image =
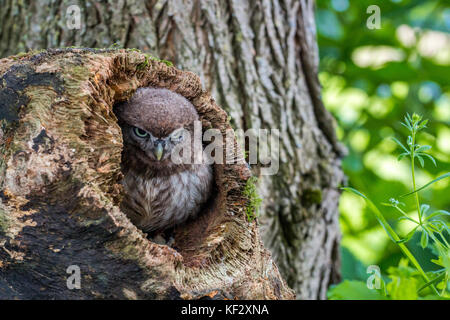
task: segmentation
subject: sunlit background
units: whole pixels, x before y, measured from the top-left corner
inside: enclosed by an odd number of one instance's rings
[[[431,120],[426,131],[419,135],[419,143],[432,145],[431,154],[437,159],[437,167],[427,160],[425,168],[417,171],[418,187],[450,170],[450,9],[448,1],[398,0],[370,1],[328,0],[316,0],[316,18],[321,64],[320,78],[323,88],[323,101],[338,121],[338,136],[348,148],[348,155],[343,162],[345,172],[349,179],[349,184],[368,195],[378,204],[411,190],[410,166],[407,159],[397,162],[399,150],[390,137],[394,136],[403,141],[407,138],[406,129],[399,124],[406,112],[420,114]],[[402,256],[398,246],[391,242],[361,198],[349,193],[344,193],[340,201],[340,218],[342,233],[342,271],[344,279],[367,280],[366,267],[373,264],[379,265],[383,274],[390,265],[396,265]],[[444,179],[420,194],[423,202],[429,204],[434,209],[450,210],[450,179]],[[418,243],[420,237],[416,235],[408,245],[426,271],[437,267],[428,261],[432,254],[428,249],[424,251]],[[381,8],[381,29],[370,30],[366,27],[367,7],[374,4]],[[394,209],[382,207],[384,215],[402,236],[410,227],[409,222],[397,222],[398,216]],[[406,202],[408,208],[414,209],[410,198]]]

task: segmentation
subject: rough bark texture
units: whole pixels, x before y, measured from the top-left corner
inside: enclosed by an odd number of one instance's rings
[[[215,128],[224,133],[230,128],[227,115],[201,86],[200,79],[191,72],[183,72],[162,62],[150,60],[144,54],[130,50],[97,50],[63,49],[0,59],[0,116],[2,127],[0,186],[1,193],[0,214],[0,298],[124,298],[189,299],[205,297],[237,299],[294,299],[293,292],[286,286],[268,252],[262,247],[256,223],[247,223],[245,209],[250,200],[243,192],[250,176],[250,170],[244,162],[214,166],[216,191],[208,206],[198,219],[175,229],[175,249],[149,241],[126,217],[118,208],[121,196],[120,167],[122,140],[116,117],[112,111],[114,103],[126,100],[140,86],[156,86],[170,89],[190,99],[199,113],[204,128]],[[66,269],[71,265],[78,265],[82,271],[81,290],[69,290],[66,285]],[[235,141],[230,149],[239,148]]]
[[[318,58],[314,24],[313,1],[303,0],[201,0],[183,1],[179,0],[143,1],[138,0],[116,1],[78,1],[81,11],[81,30],[68,30],[66,26],[66,8],[78,2],[65,0],[41,1],[46,3],[0,0],[2,10],[0,22],[0,55],[5,56],[30,49],[70,46],[107,47],[114,43],[131,48],[137,48],[173,62],[177,67],[192,71],[199,75],[205,87],[232,118],[231,123],[234,128],[277,128],[281,130],[280,171],[276,176],[263,176],[259,182],[259,191],[264,200],[260,222],[264,243],[270,250],[284,277],[300,299],[325,298],[327,286],[339,279],[338,186],[343,178],[339,161],[340,149],[334,135],[333,121],[321,102],[320,87],[317,77]],[[258,167],[253,167],[254,174],[258,174]]]

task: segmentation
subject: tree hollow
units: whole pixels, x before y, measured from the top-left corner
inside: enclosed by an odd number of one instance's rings
[[[141,231],[134,226],[119,208],[122,195],[120,166],[122,145],[122,137],[113,108],[114,104],[127,100],[140,87],[159,87],[169,89],[182,95],[192,102],[201,117],[203,129],[215,128],[224,133],[231,129],[227,114],[216,103],[209,93],[203,90],[199,78],[193,73],[180,70],[136,50],[55,49],[13,56],[0,60],[0,255],[0,298],[9,299],[71,299],[111,298],[116,299],[293,299],[294,294],[281,277],[270,255],[261,242],[256,221],[247,222],[246,209],[251,200],[243,193],[251,175],[245,161],[214,165],[216,192],[198,218],[174,229],[175,249],[149,241]],[[81,279],[79,288],[69,289],[71,265],[79,267]],[[231,148],[239,148],[235,140]]]

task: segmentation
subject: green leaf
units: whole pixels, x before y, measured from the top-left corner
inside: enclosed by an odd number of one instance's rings
[[[441,221],[437,220],[433,220],[433,221],[427,223],[426,226],[432,230],[434,232],[441,233],[444,229],[445,228],[443,223]]]
[[[402,125],[403,125],[409,129],[411,132],[412,130],[411,121],[409,115],[408,115],[404,117],[405,123],[402,123]]]
[[[392,137],[392,140],[395,142],[409,154],[409,150],[397,139],[394,137]]]
[[[431,160],[436,167],[437,165],[435,159],[431,155],[424,153],[419,153],[420,156],[424,156]]]
[[[424,215],[425,215],[428,210],[429,210],[430,206],[426,204],[422,204],[420,207],[421,214]]]
[[[449,235],[450,233],[450,229],[448,225],[445,221],[441,220],[441,218],[436,218],[432,220],[433,221],[428,223],[430,223],[434,226],[441,232],[445,230],[446,230]],[[441,236],[443,236],[442,234]]]
[[[427,226],[431,226],[440,233],[444,231],[445,229],[450,235],[450,229],[445,221],[438,217],[434,217],[434,219],[430,221],[427,222]],[[441,236],[443,236],[442,234]]]
[[[423,120],[419,125],[419,129],[421,129],[426,128],[426,126],[429,120],[427,119]]]
[[[439,256],[438,259],[431,259],[431,263],[432,262],[437,265],[444,267],[443,257],[441,256]]]
[[[357,190],[351,187],[342,187],[341,189],[345,191],[348,191],[360,196],[365,199],[367,200],[368,199],[364,194]]]
[[[366,283],[361,281],[352,281],[346,280],[341,283],[337,285],[330,288],[328,292],[328,298],[331,300],[387,300],[378,290],[368,288]]]
[[[416,150],[414,151],[418,153],[420,152],[423,152],[428,150],[431,149],[431,146],[427,145],[425,145],[420,147]]]
[[[422,157],[418,155],[416,155],[414,156],[418,159],[420,164],[423,169],[424,166],[424,161]]]
[[[437,282],[445,277],[445,272],[443,272],[436,277],[430,281],[428,282],[418,289],[418,293],[419,292],[431,285],[432,285],[432,284]]]
[[[410,134],[407,138],[407,145],[412,146],[412,137]]]
[[[449,248],[445,248],[440,245],[437,243],[435,243],[436,249],[438,250],[439,254],[439,260],[442,261],[442,264],[448,274],[450,274],[450,250]]]
[[[424,250],[427,247],[428,243],[428,234],[424,229],[422,232],[421,239],[420,244],[421,242],[421,246]]]
[[[408,129],[410,131],[412,131],[412,128],[408,125],[410,124],[401,122],[401,126],[402,125]]]
[[[410,130],[409,126],[405,123],[404,122],[400,122],[400,124],[407,128],[409,130]]]
[[[440,210],[436,211],[430,214],[425,220],[429,220],[433,218],[438,216],[445,215],[450,216],[450,212],[449,212],[445,210]]]
[[[397,243],[404,243],[409,241],[415,233],[416,229],[417,231],[418,226],[414,228],[405,236],[405,238],[400,241],[397,241]]]
[[[397,160],[400,161],[404,158],[404,157],[409,155],[409,151],[408,153],[404,152],[406,153],[402,153],[398,156]]]
[[[388,291],[390,296],[393,300],[415,300],[418,298],[417,291],[417,280],[414,278],[409,278],[394,276],[390,276],[392,280],[387,286]]]
[[[409,193],[399,196],[402,197],[408,196],[415,193],[420,191],[426,188],[432,184],[436,182],[445,178],[450,177],[450,172],[448,172],[431,181],[426,184],[418,189]]]

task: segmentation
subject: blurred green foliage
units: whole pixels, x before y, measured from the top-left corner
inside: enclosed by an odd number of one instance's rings
[[[349,180],[349,185],[369,195],[376,205],[411,190],[411,177],[407,161],[397,162],[398,148],[389,137],[394,136],[404,142],[409,132],[399,124],[406,113],[417,113],[430,120],[427,132],[419,136],[418,144],[433,146],[431,153],[436,159],[438,166],[430,165],[417,169],[416,177],[418,187],[450,170],[450,7],[448,1],[399,0],[382,1],[316,0],[316,19],[320,57],[320,78],[323,88],[323,101],[337,120],[339,137],[347,147],[349,152],[342,165]],[[374,264],[380,267],[382,274],[386,274],[390,267],[399,265],[402,254],[398,246],[389,239],[362,199],[352,193],[343,193],[340,203],[342,238],[342,272],[344,279],[366,281],[367,277],[366,266]],[[420,194],[425,202],[433,204],[438,209],[450,210],[450,179],[444,179]],[[416,235],[407,245],[427,272],[437,268],[430,260],[434,256],[431,250],[423,250],[420,246],[420,235]],[[370,15],[366,10],[371,5],[378,5],[381,13],[381,29],[369,29],[365,24]],[[406,232],[409,227],[403,222],[398,222],[395,210],[391,208],[384,211],[386,218],[395,229]],[[406,200],[409,209],[413,207],[413,197]]]

